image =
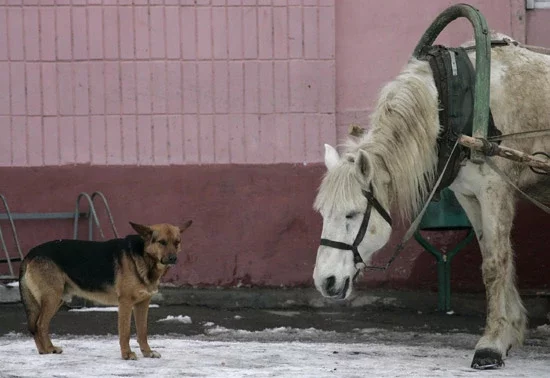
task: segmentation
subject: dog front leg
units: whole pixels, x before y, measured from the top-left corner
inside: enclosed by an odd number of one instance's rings
[[[136,360],[137,358],[135,353],[131,351],[129,343],[131,330],[131,322],[132,304],[126,301],[119,299],[118,314],[118,324],[119,340],[122,358],[126,360]]]
[[[151,350],[147,340],[148,328],[147,320],[148,318],[148,311],[150,302],[150,298],[134,305],[134,317],[136,326],[137,334],[137,339],[142,353],[144,357],[156,358],[160,358],[161,356],[158,352]]]

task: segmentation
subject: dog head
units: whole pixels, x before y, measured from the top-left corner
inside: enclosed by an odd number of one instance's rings
[[[159,224],[147,226],[130,222],[130,224],[135,231],[143,238],[145,244],[144,249],[145,252],[157,261],[164,265],[174,265],[177,261],[177,255],[181,250],[181,239],[180,234],[188,228],[192,223],[191,219],[184,224],[184,225],[180,227],[168,224]]]

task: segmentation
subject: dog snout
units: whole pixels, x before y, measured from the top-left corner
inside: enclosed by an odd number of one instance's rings
[[[169,264],[175,264],[177,261],[177,255],[172,253],[167,256],[167,260]]]

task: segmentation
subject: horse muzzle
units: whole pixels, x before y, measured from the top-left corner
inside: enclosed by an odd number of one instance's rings
[[[352,283],[350,277],[346,277],[343,281],[343,283],[339,285],[337,283],[336,276],[330,276],[325,279],[320,286],[320,290],[323,295],[330,298],[343,300],[348,296],[351,291],[351,287]]]

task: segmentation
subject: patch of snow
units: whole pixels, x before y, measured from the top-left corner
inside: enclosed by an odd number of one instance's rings
[[[539,325],[536,329],[536,332],[545,335],[550,335],[550,324],[545,324],[540,326]]]
[[[281,311],[271,310],[267,310],[268,313],[280,316],[291,317],[297,316],[301,314],[300,313],[299,311]]]
[[[242,316],[238,315],[236,315],[235,314],[234,319],[238,320],[242,319]]]
[[[86,307],[74,309],[70,309],[69,312],[118,312],[118,307]],[[159,304],[151,304],[150,303],[149,308],[159,308]]]
[[[10,282],[6,284],[6,286],[11,287],[19,287],[19,282],[17,281],[12,281],[14,282]]]
[[[192,319],[188,316],[186,316],[180,315],[176,316],[169,315],[165,318],[157,320],[157,322],[170,322],[188,324],[192,324]]]
[[[221,333],[227,333],[232,331],[233,330],[220,326],[216,326],[212,324],[207,326],[211,328],[209,328],[204,331],[206,335],[217,335]]]

